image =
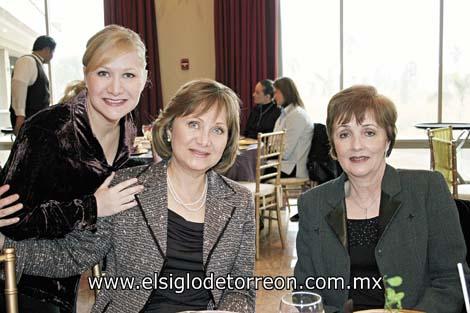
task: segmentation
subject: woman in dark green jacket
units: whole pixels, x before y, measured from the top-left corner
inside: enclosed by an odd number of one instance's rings
[[[430,313],[460,313],[463,302],[456,265],[459,261],[465,264],[466,249],[455,205],[442,175],[435,172],[412,170],[397,170],[386,164],[385,158],[391,153],[396,137],[396,110],[393,103],[370,86],[354,86],[338,93],[330,101],[328,108],[327,125],[333,156],[337,158],[344,171],[340,177],[311,190],[299,198],[300,223],[297,244],[298,263],[295,268],[295,277],[308,289],[315,287],[315,277],[338,277],[336,285],[322,290],[316,289],[322,296],[327,312],[343,312],[343,305],[352,298],[354,310],[384,307],[385,302],[383,277],[402,276],[403,284],[396,289],[405,293],[402,303],[404,308],[416,309]]]

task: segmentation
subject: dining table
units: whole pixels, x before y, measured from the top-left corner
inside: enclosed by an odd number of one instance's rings
[[[159,162],[161,159],[152,150],[151,143],[149,139],[143,136],[139,136],[134,139],[134,144],[131,150],[129,164],[127,165],[131,166],[144,165],[153,162]]]
[[[256,179],[256,164],[258,148],[258,141],[255,139],[242,137],[239,141],[239,146],[236,158],[234,163],[228,171],[223,175],[235,181],[243,181],[254,182]]]
[[[423,129],[430,129],[443,128],[447,127],[452,126],[453,129],[458,130],[470,130],[470,123],[452,122],[426,122],[422,123],[418,123],[414,125],[416,128]]]

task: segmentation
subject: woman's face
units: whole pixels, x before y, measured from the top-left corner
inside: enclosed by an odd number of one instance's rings
[[[333,131],[333,141],[338,160],[343,169],[350,178],[371,178],[379,174],[381,170],[385,167],[385,155],[389,145],[389,141],[387,137],[385,129],[379,126],[371,114],[367,111],[363,123],[358,125],[354,115],[348,123],[335,125]]]
[[[217,112],[217,105],[213,104],[208,111],[202,114],[196,111],[189,115],[175,118],[171,130],[172,162],[188,171],[196,173],[204,173],[213,167],[219,162],[226,147],[228,139],[228,134],[227,115],[224,108]]]
[[[88,91],[88,109],[91,116],[99,115],[105,120],[111,123],[116,123],[123,117],[134,109],[137,105],[146,80],[146,72],[136,52],[130,52],[120,56],[90,72],[86,73],[85,80]]]
[[[285,101],[282,93],[279,88],[275,88],[274,94],[274,98],[278,106],[283,106]]]

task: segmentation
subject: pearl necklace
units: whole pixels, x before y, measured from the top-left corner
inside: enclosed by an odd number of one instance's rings
[[[198,212],[204,205],[206,201],[208,185],[208,180],[206,174],[205,180],[205,184],[203,192],[199,198],[195,201],[191,203],[184,203],[176,192],[170,179],[170,177],[168,173],[167,174],[167,183],[168,189],[174,200],[180,205],[187,210],[193,212]],[[192,206],[195,205],[200,202],[202,203],[196,208],[191,208],[188,206]]]

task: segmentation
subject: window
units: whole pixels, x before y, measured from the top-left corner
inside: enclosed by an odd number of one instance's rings
[[[327,103],[333,94],[354,84],[369,84],[375,86],[379,92],[389,97],[396,104],[398,112],[398,139],[411,139],[424,140],[427,133],[414,127],[415,123],[444,121],[467,122],[470,115],[470,46],[466,32],[470,23],[466,15],[470,10],[470,3],[466,0],[417,0],[413,1],[399,0],[392,1],[388,0],[322,1],[281,0],[281,11],[282,75],[291,77],[296,83],[310,113],[316,121],[325,122]],[[439,80],[440,57],[442,53],[442,91]]]
[[[344,1],[344,88],[357,84],[367,84],[375,86],[379,92],[390,98],[396,105],[398,114],[397,126],[400,138],[426,138],[425,131],[413,127],[417,123],[427,121],[435,121],[437,117],[438,58],[439,30],[439,5],[438,1],[420,0],[409,1],[405,0],[386,1],[368,0]],[[415,21],[419,15],[419,22]]]
[[[339,74],[340,69],[339,62],[340,58],[339,39],[339,1],[311,0],[290,0],[281,2],[282,66],[282,75],[293,78],[308,111],[315,121],[323,122],[326,118],[326,105],[331,96],[339,90],[340,85]]]
[[[2,22],[3,32],[14,30],[7,27],[10,23],[18,22],[25,25],[30,30],[37,34],[46,34],[45,11],[45,7],[44,0],[17,0],[13,1],[9,0],[0,0],[0,7],[4,13],[6,20]],[[10,39],[16,39],[13,35]],[[7,14],[12,16],[7,18]]]
[[[443,61],[444,65],[443,70],[443,121],[464,122],[468,122],[470,118],[470,44],[466,33],[470,26],[470,21],[468,18],[468,13],[470,9],[470,2],[466,0],[445,0],[444,14],[443,57]]]
[[[67,83],[74,80],[83,79],[83,74],[81,60],[88,38],[104,26],[103,2],[94,0],[71,1],[49,0],[0,0],[0,126],[10,126],[8,109],[10,104],[10,88],[11,70],[17,58],[25,54],[31,53],[34,40],[39,36],[46,34],[46,25],[49,24],[49,35],[55,39],[57,45],[54,57],[51,62],[51,80],[52,102],[56,103],[61,97]],[[45,67],[46,74],[50,74],[47,66]],[[49,11],[46,13],[46,2]]]
[[[54,38],[57,43],[57,47],[52,62],[52,87],[53,103],[57,103],[62,96],[65,88],[71,81],[83,79],[83,72],[82,57],[86,47],[86,43],[89,38],[100,29],[104,27],[104,9],[102,1],[90,0],[74,1],[52,0],[48,0],[50,11],[49,20],[51,25],[50,32],[50,36]],[[83,21],[86,16],[86,22]]]

